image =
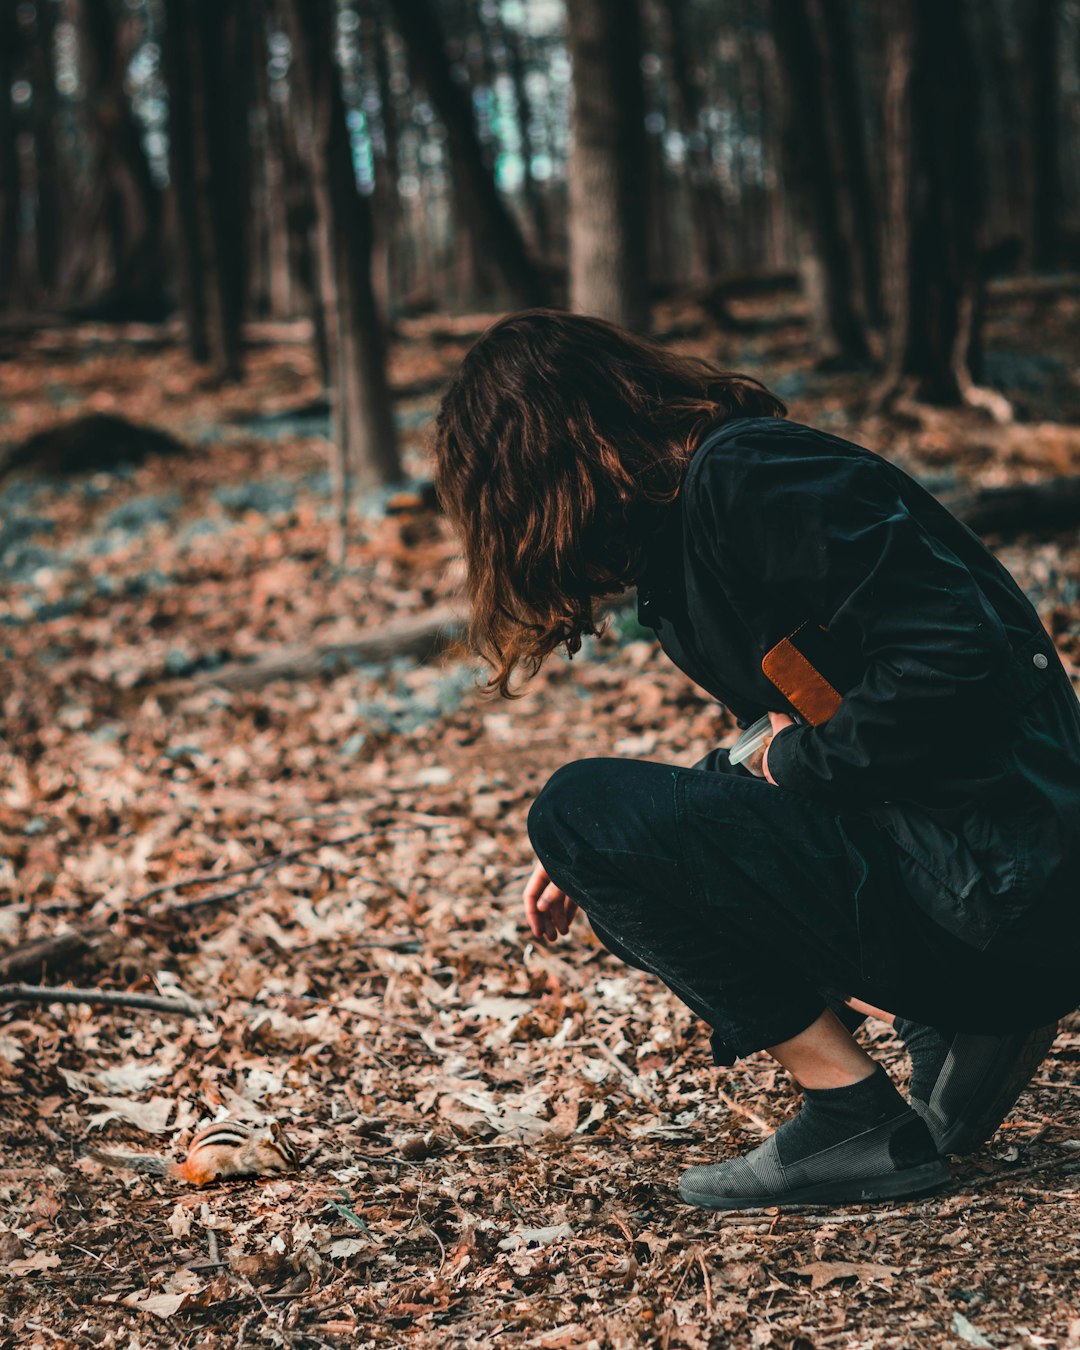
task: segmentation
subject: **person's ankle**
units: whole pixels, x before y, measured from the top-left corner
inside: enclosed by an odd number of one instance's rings
[[[875,1061],[867,1058],[865,1065],[858,1068],[851,1066],[835,1066],[826,1064],[797,1078],[791,1075],[800,1091],[825,1091],[850,1087],[867,1079],[874,1075],[879,1067]]]

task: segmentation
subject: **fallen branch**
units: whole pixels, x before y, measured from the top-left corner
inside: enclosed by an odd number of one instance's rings
[[[291,644],[248,661],[233,662],[213,670],[205,670],[179,683],[189,687],[255,688],[277,679],[305,679],[363,664],[379,665],[404,656],[424,664],[464,639],[468,618],[459,604],[436,607],[426,614],[393,621],[369,633],[364,633],[347,642],[316,644],[310,642]],[[597,599],[599,613],[615,610],[632,602],[635,594],[632,590]]]
[[[96,934],[70,929],[54,936],[32,940],[0,953],[0,983],[11,981],[25,975],[40,974],[46,969],[54,969],[83,955],[92,945]]]
[[[0,985],[0,1003],[63,1004],[87,1003],[91,1005],[146,1009],[177,1015],[198,1015],[210,1011],[205,1006],[189,999],[91,988],[60,988],[19,984]]]
[[[308,642],[291,644],[248,662],[237,662],[217,669],[200,672],[191,682],[197,687],[220,686],[233,689],[257,687],[276,679],[304,679],[358,665],[384,663],[396,658],[409,657],[422,663],[431,660],[464,635],[466,620],[459,606],[436,607],[428,613],[391,622],[370,633],[362,634],[350,642],[315,644]]]
[[[137,895],[128,902],[128,909],[134,909],[160,894],[189,888],[201,884],[220,881],[265,870],[272,871],[285,864],[324,847],[339,847],[372,833],[369,826],[338,838],[316,840],[286,852],[271,855],[254,863],[224,871],[199,873],[188,877],[160,883]],[[187,908],[230,898],[252,887],[244,887],[233,891],[216,893],[212,896],[200,898],[186,905],[172,904],[161,907],[168,910]]]
[[[979,534],[1031,532],[1072,528],[1080,521],[1080,475],[1066,475],[1030,483],[943,494],[942,502],[962,521]]]

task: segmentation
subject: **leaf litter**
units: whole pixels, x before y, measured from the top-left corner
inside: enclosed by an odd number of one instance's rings
[[[192,455],[81,480],[2,487],[41,523],[9,546],[10,602],[0,634],[5,658],[0,935],[8,945],[91,924],[91,950],[45,979],[189,995],[214,1009],[199,1019],[54,1006],[1,1011],[0,1340],[17,1345],[173,1346],[280,1345],[608,1347],[1010,1345],[1080,1346],[1076,1308],[1079,1021],[1072,1019],[993,1146],[958,1166],[951,1191],[907,1205],[837,1211],[707,1215],[679,1205],[673,1187],[683,1166],[750,1148],[794,1108],[784,1075],[763,1055],[715,1070],[702,1026],[662,986],[607,956],[580,917],[569,942],[543,949],[525,932],[518,898],[530,865],[524,814],[548,774],[568,759],[609,752],[689,764],[733,730],[729,718],[662,658],[626,611],[571,664],[554,660],[514,706],[482,698],[469,660],[363,667],[244,691],[193,685],[191,674],[308,637],[329,642],[447,600],[459,586],[455,543],[438,517],[364,515],[340,575],[326,563],[331,527],[324,441],[302,431],[259,440],[243,419],[309,403],[319,388],[304,342],[287,334],[253,352],[250,380],[238,390],[206,390],[176,349],[137,350],[99,329],[66,354],[45,337],[0,370],[0,388],[19,436],[41,429],[49,382],[186,437]],[[852,386],[808,377],[794,414],[866,440],[920,473],[989,482],[1059,471],[1076,434],[1048,423],[998,431],[963,413],[851,422]],[[300,1173],[189,1190],[168,1178],[114,1175],[85,1155],[92,1146],[164,1151],[178,1159],[199,1124],[223,1116],[281,1120],[307,1160]],[[1080,565],[1069,537],[1015,541],[1002,548],[1071,662],[1079,661]],[[434,321],[415,321],[393,353],[396,382],[446,376],[469,342],[431,342]],[[408,462],[422,475],[428,402],[406,408]],[[902,1084],[908,1068],[898,1043],[883,1029],[866,1033],[872,1049]]]

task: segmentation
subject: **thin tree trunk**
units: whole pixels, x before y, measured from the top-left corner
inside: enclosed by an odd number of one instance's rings
[[[573,96],[572,143],[568,172],[571,309],[604,317],[630,329],[645,330],[650,322],[645,191],[645,105],[641,71],[641,24],[637,0],[575,0],[567,9],[568,45],[571,59]]]
[[[500,20],[502,41],[507,53],[510,74],[514,89],[515,109],[521,143],[520,152],[523,164],[522,194],[532,230],[537,256],[545,260],[549,258],[550,230],[545,200],[533,172],[533,156],[530,130],[533,123],[534,114],[528,92],[526,76],[527,55],[524,49],[525,36]]]
[[[353,476],[366,486],[402,478],[390,390],[387,380],[383,332],[371,282],[372,229],[368,202],[358,192],[338,68],[334,58],[335,8],[332,0],[285,0],[284,10],[293,47],[292,87],[301,126],[301,148],[313,191],[318,245],[318,275],[333,382],[332,402],[338,454],[339,549],[343,557]]]
[[[886,376],[879,393],[887,397],[905,382],[913,383],[917,397],[944,405],[969,400],[973,389],[969,363],[979,279],[977,240],[982,190],[975,121],[977,102],[976,74],[964,18],[964,0],[899,0],[889,6],[885,139],[888,198],[887,210],[888,252],[886,271],[890,317]]]
[[[388,325],[392,322],[395,306],[402,289],[400,254],[404,229],[404,219],[399,188],[399,142],[396,109],[390,78],[386,25],[380,21],[381,0],[364,0],[361,13],[364,61],[370,64],[374,74],[374,85],[379,107],[378,129],[381,142],[375,155],[375,189],[373,201],[374,254],[373,279],[379,305]]]
[[[1028,30],[1028,67],[1031,106],[1032,188],[1031,217],[1032,259],[1036,269],[1050,269],[1057,263],[1063,197],[1060,162],[1059,79],[1058,39],[1060,11],[1059,0],[1034,0]]]
[[[35,9],[36,32],[29,46],[31,75],[34,89],[33,118],[35,188],[34,233],[38,279],[45,294],[55,292],[62,246],[58,159],[55,132],[56,120],[56,89],[52,58],[53,42],[53,10],[40,2]]]
[[[191,345],[197,359],[209,359],[221,379],[238,379],[242,368],[241,327],[246,289],[246,228],[248,213],[248,186],[251,47],[251,17],[246,0],[220,0],[212,6],[189,0],[166,0],[167,42],[173,53],[170,63],[170,135],[182,144],[174,148],[174,176],[183,243],[181,256],[187,265],[186,287],[200,297],[189,302]]]
[[[722,255],[719,226],[723,218],[723,207],[713,180],[709,140],[702,126],[704,103],[701,85],[696,77],[698,71],[692,55],[693,46],[686,0],[665,0],[662,7],[666,22],[670,68],[683,132],[688,141],[688,179],[698,260],[694,271],[701,281],[718,277],[722,264]]]
[[[191,357],[200,364],[210,358],[204,257],[199,226],[200,203],[196,183],[195,155],[190,104],[192,85],[196,72],[194,65],[196,33],[186,0],[165,0],[166,32],[164,47],[164,66],[169,94],[169,145],[171,188],[174,202],[180,297]]]
[[[18,34],[14,5],[0,3],[0,307],[11,305],[14,295],[18,269],[20,176],[16,140],[15,122],[10,94],[14,76],[14,61]]]
[[[100,203],[88,205],[86,221],[108,221],[111,241],[111,267],[110,288],[136,300],[158,295],[161,281],[161,195],[153,180],[137,126],[125,92],[126,54],[120,50],[128,25],[118,28],[108,0],[80,0],[81,53],[87,90],[88,129],[93,149],[92,181]],[[84,286],[90,275],[93,239],[87,238],[86,247],[75,254],[63,283],[66,289]]]
[[[414,81],[424,88],[446,132],[460,219],[468,223],[475,235],[478,255],[496,267],[505,287],[517,303],[524,305],[544,304],[550,299],[549,288],[539,267],[530,256],[514,216],[499,193],[484,156],[467,93],[453,78],[438,13],[430,0],[393,0],[392,8],[405,43],[408,60]]]
[[[855,291],[850,244],[843,231],[838,198],[839,172],[830,136],[822,75],[822,58],[806,0],[772,0],[772,16],[779,66],[779,81],[785,126],[784,141],[787,174],[791,184],[791,198],[807,274],[814,278],[808,295],[824,360],[845,362],[863,362],[869,353],[864,326],[853,301]]]
[[[883,321],[880,255],[879,222],[875,191],[871,178],[863,112],[859,93],[857,59],[852,38],[848,0],[815,0],[818,21],[821,26],[825,59],[825,83],[832,109],[832,126],[838,152],[838,187],[847,206],[847,226],[855,253],[863,312],[867,321],[876,326]]]

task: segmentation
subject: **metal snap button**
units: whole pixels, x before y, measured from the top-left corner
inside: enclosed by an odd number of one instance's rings
[[[1049,663],[1048,658],[1044,653],[1039,652],[1033,655],[1033,663],[1036,668],[1042,670],[1046,669]]]

